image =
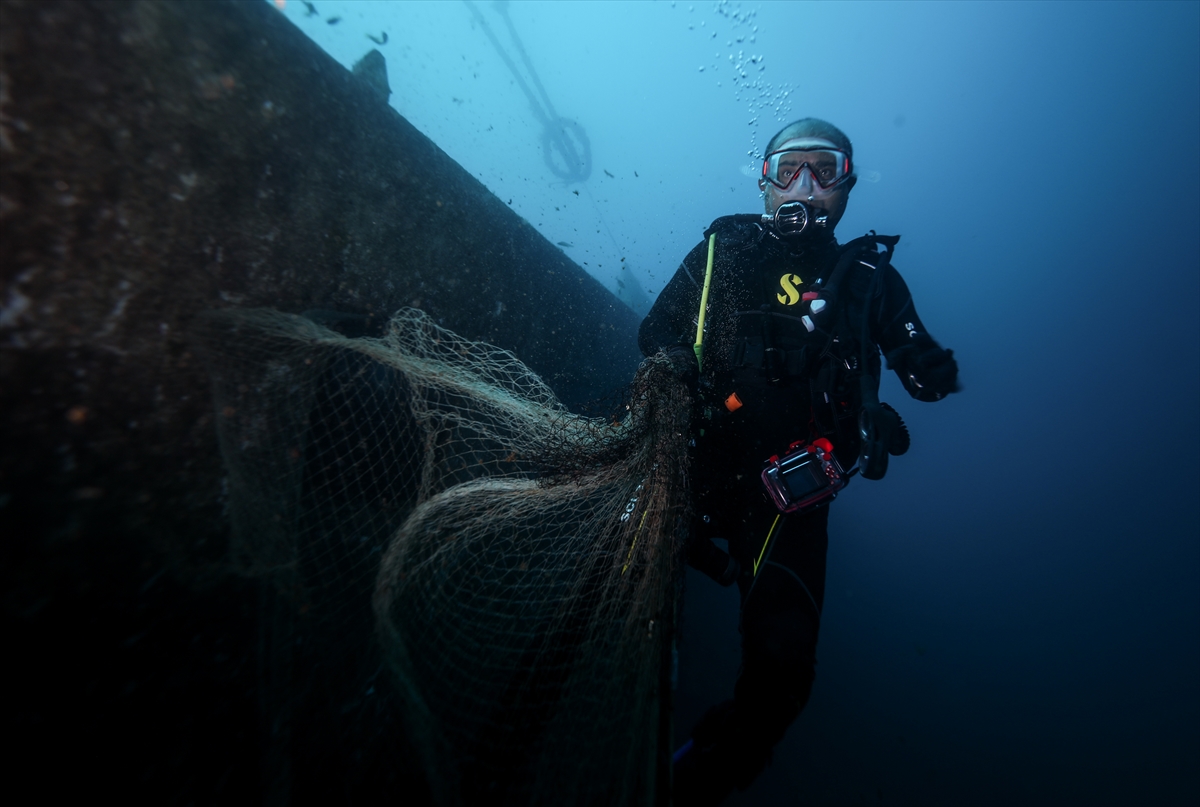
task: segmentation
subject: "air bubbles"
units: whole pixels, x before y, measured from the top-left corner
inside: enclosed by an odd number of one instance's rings
[[[755,43],[759,27],[756,22],[757,9],[745,8],[735,0],[716,0],[712,10],[718,17],[713,24],[724,37],[727,50],[725,62],[731,70],[727,76],[731,81],[734,99],[737,103],[746,102],[749,127],[765,124],[768,116],[782,120],[791,113],[790,89],[777,88],[765,79],[766,64],[764,55],[755,53],[747,54],[743,47],[748,43]],[[710,65],[719,76],[724,72],[719,63]],[[720,29],[719,25],[722,17],[729,21],[728,29]],[[717,80],[717,87],[723,86],[723,80]],[[715,39],[716,30],[709,39]],[[752,136],[751,145],[755,142]]]

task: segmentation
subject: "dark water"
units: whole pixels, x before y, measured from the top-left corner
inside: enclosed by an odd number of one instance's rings
[[[892,378],[883,387],[911,427],[915,445],[881,483],[857,481],[834,506],[817,684],[807,710],[777,750],[774,766],[734,804],[1191,804],[1200,798],[1200,476],[1200,260],[1200,7],[1196,3],[948,4],[511,3],[503,15],[494,5],[317,3],[318,16],[291,0],[282,12],[348,67],[373,46],[386,56],[392,105],[579,263],[635,307],[647,306],[712,217],[760,209],[750,158],[785,121],[810,114],[832,120],[852,136],[861,177],[838,233],[845,240],[869,229],[904,235],[895,259],[928,326],[959,357],[965,392],[935,406],[911,402]],[[736,596],[697,575],[689,579],[677,718],[681,733],[711,703],[728,696],[737,670]]]

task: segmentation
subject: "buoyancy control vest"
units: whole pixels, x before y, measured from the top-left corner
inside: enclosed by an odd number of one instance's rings
[[[834,271],[810,304],[814,321],[828,311],[832,319],[828,340],[810,380],[814,429],[825,436],[842,441],[844,454],[855,453],[858,471],[867,479],[880,479],[887,471],[887,456],[905,454],[910,442],[908,431],[896,410],[878,398],[882,366],[878,347],[871,333],[872,308],[880,304],[884,277],[899,236],[879,236],[872,232],[844,245]],[[870,273],[860,297],[848,283],[853,271],[860,279],[865,272],[856,270],[860,266]]]
[[[775,283],[769,262],[778,269],[791,265],[808,277],[790,276],[785,268],[778,281],[779,289],[764,284],[756,307],[739,304],[729,353],[728,386],[763,385],[788,388],[786,399],[799,406],[808,402],[807,433],[794,412],[789,440],[830,439],[844,468],[859,467],[867,478],[880,478],[886,470],[886,449],[880,460],[878,446],[881,438],[894,455],[907,449],[907,433],[894,410],[877,400],[882,362],[871,333],[871,313],[882,292],[881,280],[900,236],[882,236],[871,233],[803,261],[789,260],[785,245],[770,244],[773,235],[758,216],[727,216],[715,221],[708,232],[718,231],[718,244],[759,262],[757,274]],[[724,401],[725,389],[713,389],[716,399]]]

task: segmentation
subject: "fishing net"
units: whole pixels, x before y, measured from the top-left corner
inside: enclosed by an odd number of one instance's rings
[[[233,528],[233,560],[239,572],[268,580],[295,619],[324,627],[305,633],[321,646],[315,656],[369,671],[376,659],[387,673],[367,680],[390,687],[437,804],[648,804],[661,797],[669,774],[662,757],[670,738],[669,669],[679,593],[686,478],[687,394],[662,358],[645,361],[626,391],[595,416],[573,415],[535,374],[507,351],[456,336],[414,309],[398,312],[381,338],[349,338],[302,317],[266,310],[227,310],[204,315],[196,332],[214,384],[219,439],[228,474],[227,505]],[[296,674],[274,678],[274,687],[295,687]]]

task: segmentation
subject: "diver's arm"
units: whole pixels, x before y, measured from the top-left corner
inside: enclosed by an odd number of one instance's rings
[[[639,329],[639,346],[644,356],[651,356],[661,350],[678,345],[691,345],[694,340],[707,246],[702,243],[691,251],[658,297]]]
[[[941,348],[928,332],[917,314],[910,292],[899,273],[889,264],[885,270],[882,295],[872,309],[876,313],[872,335],[885,356],[889,369],[894,370],[911,396],[925,402],[937,401],[960,389],[957,381],[958,369],[952,351]]]

